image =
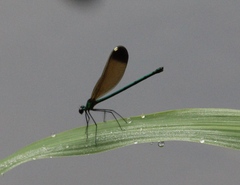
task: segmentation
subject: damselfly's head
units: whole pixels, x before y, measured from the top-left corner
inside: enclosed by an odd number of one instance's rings
[[[80,105],[79,113],[82,114],[83,114],[83,113],[86,109],[86,107],[82,105],[81,107]]]

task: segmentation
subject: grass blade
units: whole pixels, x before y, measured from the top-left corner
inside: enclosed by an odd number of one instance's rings
[[[101,152],[113,149],[138,143],[156,142],[165,141],[170,141],[174,140],[195,142],[236,149],[240,149],[240,110],[228,109],[217,109],[205,108],[197,109],[184,109],[168,111],[141,116],[131,117],[128,125],[120,121],[124,131],[120,130],[115,120],[110,121],[98,124],[97,145],[95,143],[95,125],[89,125],[89,131],[88,139],[86,142],[85,127],[77,128],[63,132],[35,142],[23,148],[6,158],[0,161],[0,173],[2,174],[22,163],[33,160],[47,158],[91,154]]]

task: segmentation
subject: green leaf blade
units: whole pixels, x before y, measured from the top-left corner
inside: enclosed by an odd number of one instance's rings
[[[48,158],[69,156],[84,155],[96,153],[105,151],[134,144],[151,142],[170,141],[186,141],[207,144],[235,149],[240,149],[240,110],[230,109],[185,109],[168,111],[141,116],[131,117],[131,124],[125,124],[123,121],[119,120],[124,131],[121,130],[115,120],[109,121],[105,123],[99,123],[97,133],[97,146],[95,142],[95,125],[90,125],[88,131],[88,140],[86,140],[85,127],[76,128],[54,135],[31,144],[25,147],[8,157],[0,161],[0,173],[2,174],[18,165],[28,161],[39,159]]]

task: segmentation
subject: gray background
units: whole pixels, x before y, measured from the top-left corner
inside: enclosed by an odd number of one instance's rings
[[[125,117],[173,109],[195,107],[239,108],[240,92],[239,80],[240,76],[240,1],[206,0],[199,1],[187,0],[134,0],[93,0],[89,1],[65,0],[1,0],[0,5],[0,146],[0,158],[4,158],[24,146],[55,133],[85,125],[84,116],[78,115],[78,109],[81,104],[85,104],[91,93],[94,86],[100,75],[112,49],[118,45],[124,45],[130,53],[129,63],[124,76],[117,89],[161,66],[166,67],[164,72],[99,105],[98,107],[111,108],[117,111]],[[240,184],[240,151],[210,146],[201,143],[177,142],[165,142],[165,147],[159,148],[156,143],[130,146],[94,155],[40,160],[23,164],[5,174],[0,180],[0,185],[53,185],[66,184],[77,185],[82,184],[86,185],[135,184],[193,185],[209,184],[213,185]]]

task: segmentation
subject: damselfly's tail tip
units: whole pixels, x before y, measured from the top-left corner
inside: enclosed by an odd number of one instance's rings
[[[164,71],[164,67],[161,67],[155,70],[157,71],[154,72],[159,73]]]

